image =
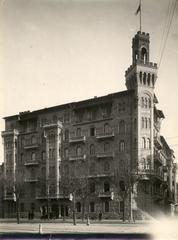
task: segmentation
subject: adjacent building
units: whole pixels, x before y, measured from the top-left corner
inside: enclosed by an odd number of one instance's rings
[[[158,101],[154,93],[157,76],[157,64],[150,62],[150,37],[148,33],[137,32],[132,41],[132,64],[125,73],[126,91],[118,92],[104,96],[38,110],[33,112],[27,111],[13,116],[5,117],[5,129],[2,133],[4,148],[4,166],[3,173],[6,180],[3,195],[4,217],[14,217],[16,213],[17,197],[19,197],[20,212],[22,217],[27,217],[30,211],[36,216],[45,216],[47,209],[54,217],[70,216],[74,204],[69,194],[64,194],[61,176],[77,177],[85,177],[89,185],[88,202],[90,215],[94,218],[101,212],[104,218],[122,218],[124,207],[126,211],[126,215],[130,215],[133,209],[137,217],[145,214],[152,215],[156,212],[166,212],[170,213],[171,205],[175,203],[176,189],[176,165],[173,151],[168,145],[164,137],[160,135],[161,122],[164,118],[163,112],[157,108]],[[125,183],[128,172],[132,176],[136,176],[137,181],[135,181],[132,191],[127,198],[128,203],[124,204],[116,183],[122,174],[123,179],[119,180],[121,185]],[[82,203],[81,198],[76,195],[76,210],[79,217],[85,207]],[[126,174],[123,169],[129,170]]]

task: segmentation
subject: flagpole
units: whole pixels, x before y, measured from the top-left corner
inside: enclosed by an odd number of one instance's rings
[[[140,1],[140,33],[142,29],[141,26],[141,22],[142,24],[141,19],[142,21],[141,14],[141,8],[142,10],[141,4],[141,0]]]

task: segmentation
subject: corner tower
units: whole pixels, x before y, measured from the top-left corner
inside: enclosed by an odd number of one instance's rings
[[[127,70],[125,74],[126,82],[126,86],[128,90],[135,90],[135,102],[136,100],[135,108],[133,112],[133,120],[136,124],[136,131],[133,131],[133,143],[135,143],[135,150],[133,150],[133,155],[139,169],[141,170],[145,169],[150,170],[154,168],[154,159],[153,161],[154,147],[153,125],[154,117],[154,88],[157,77],[157,64],[150,62],[150,41],[149,34],[144,32],[139,31],[134,37],[132,41],[132,64]]]

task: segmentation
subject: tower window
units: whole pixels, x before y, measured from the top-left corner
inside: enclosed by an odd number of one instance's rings
[[[145,149],[146,147],[146,141],[144,137],[142,139],[142,148]]]
[[[145,118],[145,128],[147,128],[148,127],[147,118]]]
[[[141,50],[141,60],[144,62],[142,63],[146,63],[147,59],[147,52],[146,48],[143,47]]]
[[[146,73],[144,73],[143,78],[143,84],[146,85]]]
[[[144,107],[144,98],[142,96],[142,103],[141,104],[143,109]]]
[[[144,117],[142,117],[142,128],[144,128]]]

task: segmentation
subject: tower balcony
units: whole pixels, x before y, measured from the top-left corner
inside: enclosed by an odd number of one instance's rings
[[[103,152],[101,153],[97,153],[96,156],[98,159],[113,158],[114,158],[114,152]]]
[[[82,142],[85,143],[86,141],[86,136],[76,136],[74,137],[70,137],[69,139],[69,143],[78,143]]]
[[[159,150],[163,149],[162,148],[162,144],[159,136],[155,136],[157,137],[154,137],[154,143],[155,145],[158,149]]]
[[[28,177],[30,178],[25,178],[24,182],[29,183],[35,183],[39,181],[39,178],[37,177]]]
[[[112,130],[110,130],[106,132],[100,130],[96,130],[96,138],[99,139],[104,139],[113,138],[114,136],[114,130],[110,129]]]
[[[86,154],[81,154],[83,155],[73,155],[69,156],[69,161],[73,161],[84,160],[86,159]]]

